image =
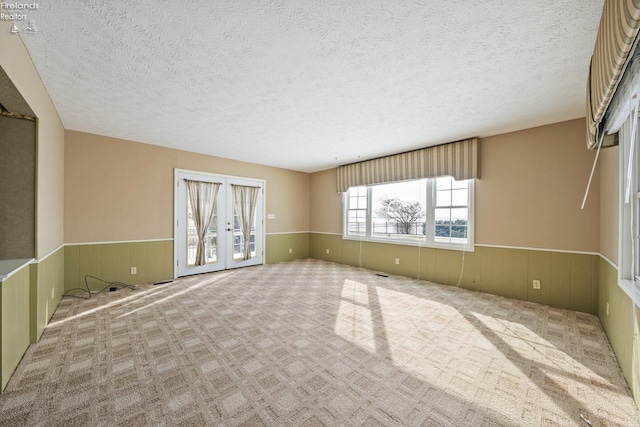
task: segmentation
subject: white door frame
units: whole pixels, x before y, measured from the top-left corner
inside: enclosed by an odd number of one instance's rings
[[[261,184],[263,191],[263,201],[262,206],[258,206],[257,209],[262,209],[262,225],[261,229],[262,251],[262,264],[265,264],[266,256],[266,229],[265,225],[266,211],[266,180],[243,177],[191,170],[174,168],[174,215],[173,219],[174,229],[174,255],[173,259],[174,267],[174,279],[179,277],[179,269],[178,265],[179,255],[179,227],[178,220],[180,216],[179,209],[180,205],[178,188],[181,178],[178,176],[183,174],[195,175],[212,179],[217,179],[250,181]],[[231,252],[234,250],[231,247]]]

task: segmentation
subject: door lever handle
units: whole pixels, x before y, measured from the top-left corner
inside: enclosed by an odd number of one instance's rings
[[[227,231],[231,231],[231,228],[227,228]]]

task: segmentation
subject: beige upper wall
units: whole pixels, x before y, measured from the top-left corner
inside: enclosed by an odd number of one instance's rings
[[[9,33],[10,21],[0,21],[0,64],[37,117],[37,162],[36,239],[36,257],[39,258],[47,255],[64,243],[64,129],[56,110],[32,62],[28,52],[18,35]]]
[[[584,119],[579,119],[481,139],[480,152],[481,177],[476,183],[475,242],[481,244],[592,252],[599,252],[599,175],[595,176],[587,204],[583,212],[580,208],[595,153],[586,149]],[[311,231],[341,233],[342,207],[341,197],[335,193],[336,171],[332,169],[311,175]]]
[[[618,263],[618,240],[619,212],[619,146],[601,149],[599,160],[600,184],[600,253],[607,257],[617,265]]]
[[[580,209],[596,151],[587,151],[584,118],[568,121],[486,138],[482,138],[480,159],[481,177],[476,184],[476,243],[563,250],[599,252],[600,201],[599,194],[599,176],[596,172],[585,209]]]
[[[342,194],[336,192],[336,185],[337,177],[335,168],[321,172],[311,174],[310,185],[311,200],[310,217],[310,226],[312,231],[328,233],[342,233]]]
[[[299,231],[341,232],[341,197],[335,193],[335,169],[310,175],[295,172],[69,131],[65,134],[60,120],[19,36],[9,34],[7,22],[0,25],[0,63],[38,118],[37,213],[37,257],[43,257],[63,243],[168,238],[173,236],[173,167],[263,179],[267,180],[267,213],[276,213],[276,219],[266,221],[267,233]],[[612,220],[600,231],[600,197],[598,185],[593,185],[586,210],[580,211],[580,204],[595,152],[585,150],[584,120],[572,121],[481,139],[481,177],[476,186],[476,243],[595,252],[600,250],[600,235],[613,236]],[[615,240],[603,238],[602,251],[610,258],[617,259],[617,236]],[[603,207],[603,217],[617,218],[617,213]],[[614,185],[604,177],[602,187]]]
[[[174,233],[173,223],[174,209],[174,172],[175,168],[266,180],[266,211],[276,215],[274,220],[265,219],[267,233],[290,232],[304,232],[309,230],[309,174],[182,151],[73,131],[67,131],[65,157],[65,243],[78,243],[172,238]]]

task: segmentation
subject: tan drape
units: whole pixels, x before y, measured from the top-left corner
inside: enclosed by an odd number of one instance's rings
[[[232,185],[233,191],[234,201],[242,233],[244,238],[243,255],[243,259],[247,260],[251,259],[250,241],[251,231],[254,223],[257,200],[260,188],[258,187],[236,185]]]
[[[209,229],[215,213],[218,192],[221,184],[206,182],[189,180],[185,180],[189,198],[193,219],[196,229],[198,239],[196,255],[195,265],[206,265],[205,246],[205,237]]]
[[[601,123],[626,67],[638,41],[638,36],[640,25],[640,0],[605,0],[594,50],[590,65],[589,76],[587,82],[586,100],[587,106],[586,115],[587,137],[587,146],[591,149],[595,148],[603,131]],[[604,146],[615,144],[613,137],[604,142]]]
[[[337,169],[337,192],[346,192],[350,187],[402,181],[442,176],[453,176],[457,181],[479,177],[478,158],[479,142],[477,138],[440,145],[342,166]]]

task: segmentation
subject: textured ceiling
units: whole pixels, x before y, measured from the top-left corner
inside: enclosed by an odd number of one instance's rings
[[[37,22],[38,33],[21,35],[67,129],[81,131],[308,172],[326,169],[337,165],[469,137],[492,135],[584,116],[586,77],[604,0],[487,0],[407,1],[345,0],[206,0],[174,1],[146,0],[105,2],[101,0],[42,1],[29,17]]]

